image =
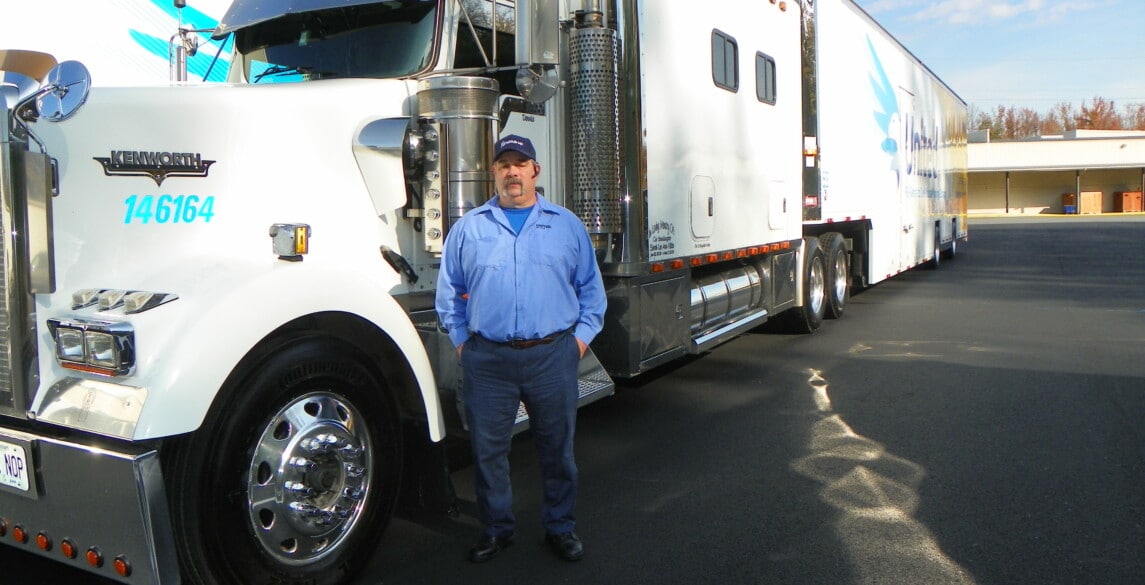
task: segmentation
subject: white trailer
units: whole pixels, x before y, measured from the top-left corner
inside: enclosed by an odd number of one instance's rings
[[[966,210],[966,104],[923,64],[859,7],[847,0],[817,0],[815,10],[817,124],[821,187],[817,200],[813,192],[804,215],[810,223],[851,234],[859,241],[864,236],[840,226],[859,224],[869,236],[867,248],[856,260],[855,275],[869,286],[924,262],[937,266],[942,257],[954,256],[958,239],[967,239]]]
[[[545,194],[580,215],[594,240],[609,296],[605,327],[581,365],[581,405],[612,394],[612,378],[634,376],[772,321],[804,333],[843,313],[852,283],[870,284],[947,250],[965,233],[964,107],[954,95],[848,0],[818,0],[818,17],[795,1],[713,0],[700,9],[641,0],[510,1],[506,0],[239,0],[222,18],[212,38],[234,40],[229,82],[104,88],[75,61],[59,64],[41,53],[3,52],[5,121],[0,139],[0,213],[3,267],[0,410],[0,542],[125,583],[341,583],[367,561],[398,501],[399,488],[449,507],[446,436],[464,437],[455,351],[437,322],[432,302],[443,240],[454,220],[492,195],[491,146],[506,131],[530,136],[538,148]]]

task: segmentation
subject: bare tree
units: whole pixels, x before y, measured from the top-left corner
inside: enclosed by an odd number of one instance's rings
[[[1136,103],[1126,106],[1126,113],[1124,117],[1124,129],[1139,130],[1145,131],[1145,103]]]

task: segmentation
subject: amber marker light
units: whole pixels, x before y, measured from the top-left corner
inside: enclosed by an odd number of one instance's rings
[[[24,528],[19,525],[13,526],[13,538],[21,544],[27,543],[28,539],[28,535]]]
[[[675,270],[682,269],[684,266],[684,259],[675,259],[670,262],[670,267]]]
[[[37,547],[44,551],[49,551],[52,547],[52,542],[49,536],[44,532],[42,531],[37,534],[36,539],[36,543]]]
[[[63,539],[60,544],[60,551],[67,559],[75,559],[78,555],[78,550],[74,543],[68,539]]]
[[[702,258],[698,257],[694,257],[689,260],[691,261],[690,262],[691,266],[696,267],[701,266],[703,263]]]
[[[122,577],[129,577],[132,572],[132,567],[124,555],[118,555],[113,562],[115,573]]]
[[[659,263],[655,263],[657,264],[652,264],[650,269],[652,273],[659,273],[663,272],[665,268],[663,264]]]
[[[102,553],[97,547],[90,547],[85,554],[85,559],[89,565],[95,568],[101,568],[104,562]]]
[[[706,260],[709,264],[711,263],[715,263],[719,261],[719,255],[714,253],[706,255]]]

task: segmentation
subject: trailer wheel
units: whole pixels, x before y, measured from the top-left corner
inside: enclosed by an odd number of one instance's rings
[[[936,225],[933,246],[933,250],[931,258],[926,263],[927,267],[931,269],[939,269],[943,255],[941,248],[941,238],[938,227]]]
[[[327,339],[314,338],[282,345],[263,353],[227,391],[198,431],[174,442],[165,466],[180,565],[186,582],[197,584],[286,584],[329,585],[345,582],[368,562],[392,513],[397,497],[402,450],[397,411],[382,390],[380,379],[350,345]]]
[[[832,319],[840,318],[843,314],[850,296],[850,283],[849,261],[844,239],[842,235],[836,232],[822,234],[819,239],[819,244],[825,255],[826,277],[826,317]]]
[[[782,332],[805,334],[811,333],[819,329],[825,317],[827,301],[826,282],[826,264],[824,254],[815,238],[805,239],[807,249],[803,273],[804,283],[802,299],[802,306],[789,309],[777,316],[776,324]]]
[[[957,251],[957,237],[955,236],[951,241],[949,247],[940,254],[945,259],[950,260],[955,258]]]

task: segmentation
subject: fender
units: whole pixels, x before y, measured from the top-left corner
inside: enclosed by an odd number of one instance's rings
[[[446,434],[437,389],[427,353],[409,317],[389,293],[398,281],[396,273],[378,257],[377,263],[350,270],[343,264],[325,265],[285,262],[214,265],[202,271],[192,290],[180,291],[180,299],[140,314],[115,317],[134,327],[137,360],[134,374],[106,381],[145,390],[132,435],[124,438],[146,440],[186,433],[198,428],[229,374],[258,342],[283,324],[310,314],[333,311],[355,315],[375,325],[400,348],[421,392],[431,440],[440,441]],[[50,387],[56,380],[76,375],[58,366],[50,352],[41,352],[42,389]],[[61,396],[41,390],[32,411],[43,414]],[[55,420],[41,416],[41,420],[67,425],[73,419]]]

